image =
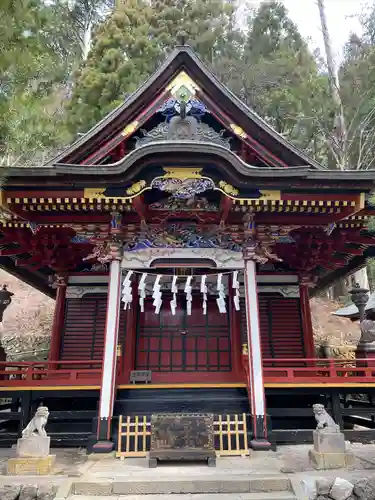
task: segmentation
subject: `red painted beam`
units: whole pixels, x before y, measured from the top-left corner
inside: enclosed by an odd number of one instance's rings
[[[64,202],[64,198],[75,198],[79,199],[84,197],[84,189],[70,190],[54,190],[48,191],[40,189],[41,190],[35,190],[27,189],[10,191],[5,190],[4,196],[11,199],[18,198],[22,199],[25,198],[31,199],[34,198],[42,198],[46,199],[51,198],[55,200],[60,197]],[[15,208],[20,205],[11,205]]]
[[[338,216],[342,217],[341,214],[337,214],[333,213],[328,215],[326,214],[318,214],[306,213],[306,215],[294,214],[291,212],[288,214],[284,213],[272,212],[259,212],[256,216],[257,224],[284,225],[311,226],[322,226],[328,225],[336,221]]]
[[[233,205],[233,200],[224,195],[221,196],[220,209],[220,221],[221,223],[225,223],[227,221],[229,213]]]
[[[141,221],[145,221],[146,220],[147,208],[144,202],[144,198],[143,195],[136,197],[132,199],[132,205],[134,209],[135,209],[141,220]]]
[[[331,193],[327,192],[323,193],[308,193],[301,192],[297,193],[281,193],[281,200],[300,201],[347,201],[353,201],[358,202],[359,194],[355,195],[347,193]],[[356,207],[350,207],[354,210]]]
[[[246,139],[240,139],[243,141],[249,146],[254,149],[261,159],[267,164],[271,164],[278,167],[288,167],[288,165],[272,153],[253,138],[247,135]],[[231,132],[230,124],[236,122],[236,120],[231,118],[227,115],[219,108],[217,104],[206,95],[198,92],[199,96],[202,101],[207,103],[210,108],[211,114],[226,128]]]
[[[121,132],[117,133],[114,138],[113,138],[101,145],[96,151],[86,158],[80,163],[83,165],[94,164],[98,162],[114,148],[120,144],[124,140],[123,129]],[[135,121],[139,122],[137,129],[141,126],[154,114],[156,110],[160,105],[167,97],[168,91],[165,89],[138,115],[132,118],[129,118],[124,126],[131,123]]]

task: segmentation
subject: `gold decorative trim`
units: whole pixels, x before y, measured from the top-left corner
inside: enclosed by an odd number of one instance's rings
[[[366,197],[365,193],[361,193],[360,196],[359,205],[359,209],[361,210],[365,208],[366,198]]]
[[[136,120],[132,122],[125,127],[122,132],[122,136],[126,138],[127,137],[133,133],[135,132],[139,125],[139,121]]]
[[[131,195],[136,195],[140,193],[146,186],[146,181],[144,180],[140,180],[136,182],[130,187],[126,190],[126,194]]]
[[[256,205],[257,204],[268,202],[268,201],[275,205],[277,201],[281,204],[283,204],[283,200],[281,200],[281,192],[279,191],[261,190],[260,192],[261,196],[257,198],[233,198],[236,204],[245,205],[253,204],[254,201]],[[227,194],[229,193],[224,193]]]
[[[202,178],[201,172],[203,168],[179,167],[173,168],[163,168],[165,174],[161,177],[166,179],[173,178],[182,180],[189,179],[198,179]]]
[[[84,188],[84,197],[82,198],[64,199],[65,203],[71,202],[74,204],[81,203],[85,205],[90,205],[94,208],[94,203],[97,203],[103,201],[111,203],[124,203],[122,204],[130,203],[133,196],[127,197],[108,197],[104,195],[106,188]],[[73,207],[68,205],[69,209]],[[95,207],[96,208],[100,207]]]
[[[233,123],[231,123],[230,126],[231,130],[239,137],[243,139],[246,139],[247,137],[247,135],[245,131],[239,126]]]
[[[104,194],[106,189],[107,188],[84,188],[84,198],[93,199],[104,199],[106,198]]]
[[[235,188],[230,184],[222,180],[223,181],[219,181],[219,186],[224,193],[224,194],[228,194],[233,196],[237,196],[239,193],[238,189]]]
[[[167,90],[170,91],[173,96],[177,94],[181,87],[186,87],[192,95],[195,95],[196,91],[199,91],[200,89],[198,86],[184,70],[177,75],[167,87]]]

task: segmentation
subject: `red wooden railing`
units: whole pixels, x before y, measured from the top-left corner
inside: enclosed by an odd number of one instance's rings
[[[0,362],[0,387],[39,386],[91,386],[100,385],[101,377],[101,361],[58,361],[24,362]]]
[[[296,358],[286,358],[284,359],[263,359],[263,374],[265,383],[288,383],[292,384],[315,383],[326,384],[341,383],[375,383],[375,359],[360,359],[350,360],[346,359]]]
[[[264,383],[291,384],[326,384],[375,383],[375,360],[363,359],[349,360],[345,359],[297,358],[265,358],[263,362]],[[83,386],[99,386],[101,381],[101,361],[77,361],[7,362],[0,362],[0,389],[4,387]],[[243,356],[243,368],[247,368],[246,356]],[[243,377],[246,381],[246,373]]]

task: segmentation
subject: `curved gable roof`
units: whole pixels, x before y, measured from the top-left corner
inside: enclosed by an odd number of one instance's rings
[[[285,139],[219,81],[215,75],[207,68],[193,50],[188,46],[178,46],[169,56],[159,68],[137,91],[132,94],[121,104],[70,146],[47,163],[51,164],[64,163],[78,164],[83,157],[91,153],[112,136],[120,131],[137,116],[147,103],[152,102],[155,98],[173,79],[179,72],[184,71],[189,75],[205,94],[217,102],[224,113],[228,115],[251,137],[260,143],[289,166],[307,166],[314,169],[324,169],[320,164],[301,151]]]

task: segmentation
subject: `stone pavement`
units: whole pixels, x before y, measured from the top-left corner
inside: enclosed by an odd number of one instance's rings
[[[375,474],[375,445],[352,444],[352,449],[356,458],[354,465],[346,470],[324,471],[315,471],[309,466],[308,452],[312,445],[280,446],[276,452],[251,452],[251,457],[226,457],[218,458],[216,468],[210,468],[203,464],[163,464],[154,469],[148,468],[146,459],[127,459],[122,461],[114,458],[104,458],[97,460],[91,460],[86,455],[84,450],[72,449],[58,449],[51,452],[57,454],[55,475],[42,477],[5,476],[6,459],[14,454],[14,450],[0,450],[0,486],[6,484],[53,484],[59,487],[60,495],[59,500],[142,500],[223,500],[223,496],[228,500],[291,500],[297,498],[289,492],[280,490],[269,493],[256,493],[242,489],[241,482],[249,478],[261,481],[268,478],[276,484],[278,480],[288,478],[295,484],[307,477],[337,476],[350,480],[358,479],[367,475]],[[207,484],[224,482],[225,488],[225,481],[236,483],[235,492],[218,495],[216,490],[197,490],[195,495],[192,491],[171,491],[169,495],[161,495],[159,491],[152,491],[152,485],[159,483],[178,482],[183,489],[185,483]],[[106,483],[110,482],[118,484],[109,497],[103,491],[103,495],[82,491],[80,495],[74,496],[71,485],[75,483],[96,483],[94,482]],[[149,493],[146,497],[138,495],[139,491],[130,489],[135,485],[148,485]],[[123,497],[122,490],[115,490],[122,487],[128,494]]]
[[[145,496],[141,495],[111,496],[79,496],[73,495],[69,497],[69,500],[296,500],[296,497],[290,493],[286,492],[273,492],[271,493],[257,493],[235,494],[183,494],[161,495],[149,495]]]
[[[219,474],[223,476],[227,474],[233,475],[246,473],[250,475],[265,474],[271,475],[284,474],[293,474],[300,475],[298,473],[324,475],[325,471],[314,471],[309,463],[308,452],[313,445],[296,445],[294,446],[280,446],[277,451],[259,452],[252,451],[250,457],[224,457],[218,458],[216,468],[209,468],[202,464],[177,464],[173,465],[161,464],[155,469],[148,469],[146,458],[120,460],[112,458],[91,462],[84,473],[87,478],[95,476],[99,478],[139,477],[158,478],[171,476],[178,477],[186,477],[197,474],[206,476]],[[353,466],[343,471],[343,473],[363,475],[364,470],[375,470],[375,444],[362,445],[354,443],[352,447],[355,457],[355,462]],[[332,471],[327,471],[328,475],[332,475]],[[338,469],[341,475],[342,469]]]

